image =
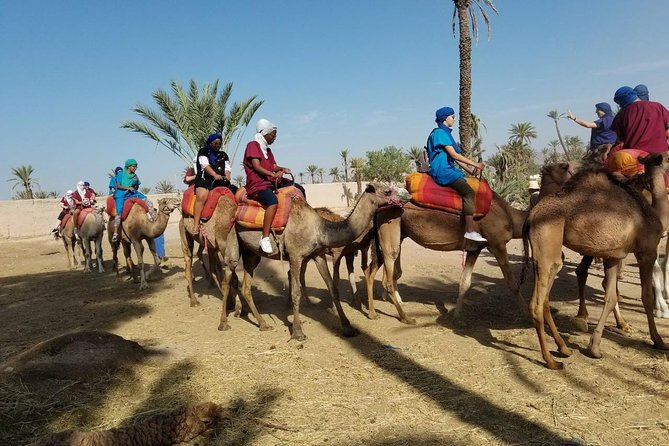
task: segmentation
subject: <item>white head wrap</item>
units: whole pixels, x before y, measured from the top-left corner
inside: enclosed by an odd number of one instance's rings
[[[67,190],[65,194],[66,197],[71,197],[73,195],[73,191],[71,190]]]
[[[256,125],[256,132],[259,133],[264,136],[268,134],[277,129],[277,126],[268,120],[266,119],[262,118],[260,119],[259,119]]]
[[[82,199],[83,198],[85,197],[85,188],[84,183],[83,181],[79,181],[77,184],[77,191]]]

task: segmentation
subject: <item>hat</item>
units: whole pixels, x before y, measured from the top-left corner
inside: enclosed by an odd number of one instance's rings
[[[67,190],[65,194],[67,196],[71,196],[73,195],[73,191],[71,190]]]
[[[90,187],[90,183],[87,181],[84,182],[84,187]]]
[[[536,189],[536,190],[540,189],[539,183],[537,180],[531,179],[530,181],[529,179],[529,184],[528,189]]]
[[[649,92],[647,87],[643,84],[640,84],[633,88],[639,99],[643,100],[644,101],[649,101]]]
[[[209,147],[215,140],[220,139],[222,142],[222,135],[218,133],[213,133],[215,134],[210,134],[207,139],[206,146]]]
[[[624,86],[615,91],[614,97],[614,101],[622,108],[623,108],[635,101],[638,97],[636,92],[632,88],[628,86]]]
[[[130,166],[137,166],[137,161],[134,159],[131,158],[126,160],[125,165],[126,168]]]
[[[277,130],[277,126],[267,119],[262,118],[260,119],[259,119],[256,125],[256,132],[259,133],[264,136],[267,135],[273,131]]]
[[[455,113],[452,107],[442,107],[435,112],[435,122],[442,122],[447,118]]]
[[[114,171],[116,173],[117,173],[123,170],[123,167],[119,166],[117,166]]]
[[[612,110],[611,105],[605,102],[601,102],[603,103],[599,103],[595,104],[595,106],[596,110],[600,110],[605,113],[605,115],[613,116],[612,115]]]

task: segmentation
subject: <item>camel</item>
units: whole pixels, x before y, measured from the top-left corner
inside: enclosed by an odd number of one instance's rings
[[[542,180],[539,199],[558,192],[563,186],[579,169],[581,165],[572,161],[568,163],[559,163],[544,166],[541,171]],[[669,295],[669,266],[667,260],[669,253],[669,243],[662,267],[656,259],[653,272],[653,281],[655,292],[655,316],[659,318],[669,318],[669,306],[665,300],[663,295]],[[588,271],[594,259],[590,256],[584,256],[576,269],[579,293],[579,307],[574,322],[576,327],[583,331],[587,331],[587,324],[588,314],[585,299],[585,286],[588,276]],[[613,310],[617,327],[625,332],[632,332],[632,327],[625,320],[620,312],[619,305],[617,302]],[[621,279],[622,269],[622,261],[618,273],[618,279]],[[645,193],[644,195],[650,203],[651,197]],[[620,299],[616,281],[616,295]]]
[[[84,262],[77,260],[76,250],[77,244],[82,250],[82,256],[83,254],[83,248],[80,242],[76,238],[74,234],[74,226],[71,214],[61,231],[54,233],[54,239],[62,238],[68,262],[69,270],[75,270],[77,265]]]
[[[207,235],[204,244],[200,238],[193,235],[193,217],[183,216],[179,225],[182,251],[184,255],[186,278],[191,307],[198,306],[199,302],[193,293],[192,263],[194,243],[196,240],[200,246],[207,245],[209,264],[208,274],[222,294],[222,309],[220,323],[218,328],[221,332],[230,329],[227,319],[227,305],[231,284],[236,284],[237,280],[235,271],[240,257],[238,240],[234,226],[235,215],[237,208],[235,201],[227,196],[221,195],[212,217],[205,223],[200,223]],[[259,313],[252,299],[247,299],[247,303],[258,323],[261,331],[271,330],[273,327],[269,325]],[[217,260],[221,260],[225,266],[223,282],[219,277]],[[236,306],[235,315],[239,315],[241,308]],[[250,294],[243,297],[250,297]]]
[[[344,312],[339,299],[338,289],[333,284],[324,255],[325,249],[345,246],[358,238],[369,225],[378,208],[402,204],[397,190],[391,187],[378,184],[369,184],[351,212],[343,221],[335,222],[323,218],[303,200],[294,200],[285,229],[278,238],[282,249],[278,251],[275,240],[271,241],[275,252],[268,255],[261,252],[258,246],[261,230],[245,228],[237,224],[237,232],[241,250],[244,269],[244,277],[242,293],[247,301],[251,301],[251,284],[254,271],[263,256],[274,260],[285,259],[289,261],[289,282],[293,319],[291,339],[302,341],[307,339],[303,331],[299,313],[300,299],[302,295],[306,266],[309,260],[314,260],[319,271],[325,282],[340,319],[344,336],[348,337],[356,335],[356,331],[351,325]]]
[[[127,217],[122,223],[119,233],[119,241],[112,243],[113,225],[113,218],[108,221],[108,235],[113,254],[114,266],[118,277],[118,262],[117,251],[120,243],[122,245],[128,271],[133,275],[133,279],[137,280],[135,273],[130,250],[132,245],[137,256],[140,273],[140,290],[148,288],[147,278],[153,270],[159,267],[160,261],[155,250],[155,244],[153,239],[163,233],[167,225],[171,212],[180,207],[181,201],[177,198],[163,198],[158,201],[158,211],[155,221],[150,221],[146,212],[140,205],[134,204]],[[142,240],[146,240],[150,251],[154,258],[154,268],[147,274],[144,270],[143,254],[144,250]]]
[[[84,272],[91,272],[91,260],[92,254],[90,244],[92,240],[95,244],[96,261],[99,274],[105,271],[103,266],[102,245],[103,236],[105,228],[105,223],[103,215],[105,210],[103,205],[96,205],[90,213],[86,216],[79,229],[79,233],[85,256],[85,267]]]
[[[665,350],[669,349],[658,333],[653,315],[653,287],[652,274],[660,238],[669,220],[669,208],[661,164],[669,164],[669,154],[654,154],[642,160],[646,167],[645,175],[652,185],[652,206],[634,189],[621,183],[601,169],[583,169],[567,182],[560,193],[543,198],[531,211],[524,229],[524,239],[528,240],[532,250],[535,281],[529,308],[539,340],[542,355],[549,369],[563,369],[563,363],[554,360],[547,348],[543,323],[547,323],[562,355],[568,356],[572,353],[558,332],[550,312],[549,297],[553,282],[562,265],[562,245],[583,255],[602,258],[605,270],[605,301],[604,308],[589,343],[588,354],[596,359],[601,357],[600,343],[606,319],[617,302],[615,288],[619,261],[629,253],[634,253],[639,266],[641,286],[641,297],[646,314],[651,338],[655,347]]]
[[[415,319],[407,317],[400,305],[401,301],[396,284],[401,274],[399,258],[402,240],[408,237],[425,248],[441,251],[462,250],[471,246],[465,245],[463,220],[461,216],[434,209],[422,208],[410,204],[402,208],[381,209],[376,215],[376,227],[379,253],[372,247],[372,259],[365,273],[368,293],[368,318],[379,319],[374,307],[373,283],[377,271],[382,264],[384,268],[383,286],[387,298],[395,305],[401,322],[408,324],[416,324]],[[522,238],[522,227],[528,213],[513,208],[498,195],[494,194],[489,212],[477,221],[481,234],[489,241],[485,244],[478,244],[466,252],[466,258],[463,272],[460,279],[458,298],[453,314],[454,320],[460,320],[464,299],[471,285],[471,276],[476,261],[482,249],[487,246],[497,260],[504,277],[523,313],[527,305],[520,293],[520,287],[509,267],[506,245],[512,238]]]

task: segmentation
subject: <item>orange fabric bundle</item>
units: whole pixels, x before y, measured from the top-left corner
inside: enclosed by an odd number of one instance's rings
[[[201,218],[203,219],[207,219],[211,218],[221,196],[226,195],[235,202],[235,198],[231,191],[226,187],[217,187],[211,190],[210,190],[206,201],[202,211]],[[194,212],[195,196],[195,186],[193,185],[185,190],[184,192],[181,205],[182,211],[185,215],[193,216]]]
[[[631,177],[645,171],[644,165],[639,162],[637,158],[647,156],[648,152],[636,149],[624,149],[616,152],[609,156],[607,161],[608,169],[612,172],[619,172],[627,177]]]
[[[293,186],[289,186],[278,189],[277,197],[278,199],[278,208],[271,227],[275,229],[281,229],[285,228],[292,205],[292,199],[304,199],[304,196],[299,189]],[[244,227],[254,229],[261,229],[265,212],[261,204],[258,202],[247,198],[244,203],[238,205],[236,219],[239,224]]]
[[[462,210],[462,197],[454,190],[448,187],[439,185],[427,174],[415,172],[406,177],[406,187],[411,196],[411,201],[416,205],[429,208],[443,210],[450,213],[461,214]],[[486,215],[490,208],[493,196],[493,192],[486,180],[479,180],[473,177],[466,177],[466,181],[475,193],[475,210],[474,217],[480,217]]]

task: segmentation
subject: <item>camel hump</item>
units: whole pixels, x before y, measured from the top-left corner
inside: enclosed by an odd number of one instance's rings
[[[415,172],[406,177],[406,187],[411,197],[411,202],[420,207],[441,210],[458,215],[462,213],[462,197],[453,189],[447,186],[442,186],[438,184],[427,174]],[[466,177],[466,181],[474,191],[475,195],[475,208],[474,217],[481,217],[487,214],[490,209],[493,196],[493,192],[486,180],[480,180],[474,177]]]
[[[277,190],[278,205],[277,212],[272,223],[272,228],[277,229],[284,229],[287,223],[293,204],[293,200],[304,200],[304,196],[300,190],[294,186],[287,186]],[[265,210],[261,203],[247,198],[246,202],[238,204],[236,216],[236,220],[241,226],[252,229],[261,229],[264,217]]]
[[[209,191],[208,196],[202,211],[201,216],[201,220],[207,220],[211,218],[218,204],[219,198],[223,196],[227,197],[234,202],[236,201],[236,197],[228,187],[220,186]],[[192,217],[194,215],[195,195],[195,186],[191,185],[184,193],[181,203],[181,209],[184,214]]]

